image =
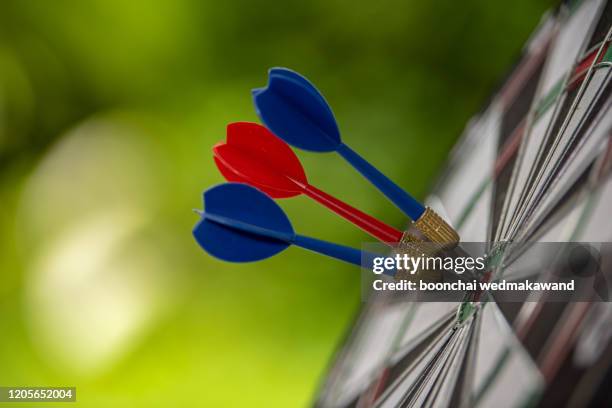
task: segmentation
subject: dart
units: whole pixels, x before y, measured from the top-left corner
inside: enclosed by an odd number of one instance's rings
[[[342,142],[337,124],[331,109],[321,93],[306,78],[295,72],[285,68],[271,68],[269,72],[269,79],[267,87],[252,90],[255,107],[258,115],[267,128],[290,145],[300,149],[316,152],[335,152],[339,154],[401,210],[415,222],[415,227],[433,242],[444,243],[455,243],[459,241],[459,237],[455,230],[430,208],[426,208],[348,146]]]
[[[203,195],[204,211],[199,212],[201,219],[193,230],[193,235],[200,246],[211,255],[222,260],[232,262],[251,262],[265,259],[283,251],[291,244],[353,264],[361,266],[363,256],[365,265],[370,265],[374,255],[360,250],[301,235],[295,233],[288,218],[280,206],[264,193],[250,186],[240,183],[225,183],[208,189]]]
[[[255,123],[237,122],[227,125],[227,138],[226,143],[219,143],[213,149],[215,163],[224,177],[231,182],[241,182],[249,184],[268,194],[271,198],[283,198],[296,196],[303,194],[318,202],[384,243],[391,244],[398,244],[401,240],[404,233],[372,217],[309,184],[306,175],[298,157],[286,143],[272,134],[267,128]]]

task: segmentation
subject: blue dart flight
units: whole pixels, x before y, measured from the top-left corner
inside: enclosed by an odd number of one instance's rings
[[[373,255],[356,249],[296,234],[288,218],[280,206],[264,193],[248,185],[239,183],[225,183],[206,190],[203,195],[204,211],[200,213],[201,218],[193,230],[193,235],[200,246],[212,256],[230,262],[249,262],[265,259],[277,254],[293,244],[309,250],[360,266],[364,256],[364,267],[371,264]]]

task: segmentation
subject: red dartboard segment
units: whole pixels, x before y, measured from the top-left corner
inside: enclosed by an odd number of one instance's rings
[[[304,194],[326,207],[384,243],[395,244],[401,240],[402,232],[368,215],[309,184],[301,163],[289,146],[262,126],[254,123],[239,122],[231,124],[227,127],[227,143],[219,143],[213,147],[214,160],[222,175],[229,181],[241,182],[249,184],[263,191],[274,198],[285,198]]]
[[[573,75],[577,75],[586,71],[592,66],[602,61],[607,50],[609,46],[609,43],[606,43],[600,46],[595,47],[579,62],[574,70]]]

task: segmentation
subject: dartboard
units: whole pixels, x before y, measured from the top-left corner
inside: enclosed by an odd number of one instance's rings
[[[485,242],[489,252],[498,250],[506,242],[525,242],[504,254],[506,262],[490,271],[492,280],[520,276],[526,267],[521,262],[534,242],[612,242],[612,210],[610,80],[612,53],[609,44],[612,34],[612,10],[609,2],[598,0],[568,2],[546,14],[524,48],[520,59],[480,113],[469,122],[426,203],[457,230],[463,242]],[[612,360],[612,302],[587,300],[612,282],[609,257],[601,257],[604,278],[577,301],[549,302],[545,293],[532,293],[520,302],[507,302],[490,292],[458,302],[412,302],[392,293],[372,291],[334,356],[315,403],[323,407],[361,407],[430,406],[435,407],[612,406],[610,387]],[[544,271],[537,279],[547,279]]]

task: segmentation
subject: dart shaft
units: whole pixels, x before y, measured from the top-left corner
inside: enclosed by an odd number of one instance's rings
[[[397,244],[402,238],[402,232],[343,202],[311,185],[306,185],[303,190],[305,194],[347,220],[360,228],[367,233],[384,243],[391,244]]]
[[[313,238],[300,235],[296,235],[292,242],[293,244],[320,254],[326,255],[361,267],[362,257],[362,252],[357,249]]]
[[[345,144],[341,143],[336,151],[380,191],[393,203],[408,216],[413,220],[417,220],[423,213],[425,209],[421,204],[392,181],[363,158]]]

